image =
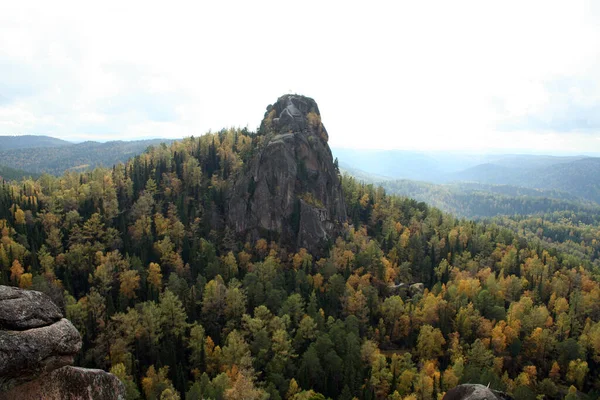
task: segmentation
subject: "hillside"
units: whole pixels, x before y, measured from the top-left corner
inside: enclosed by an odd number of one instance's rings
[[[386,194],[382,188],[339,175],[327,143],[328,136],[313,99],[285,95],[268,109],[259,132],[231,129],[154,147],[118,166],[0,185],[0,283],[43,291],[61,307],[82,336],[82,350],[76,358],[76,365],[112,371],[126,386],[127,398],[246,399],[362,399],[409,398],[434,399],[463,382],[478,383],[509,393],[517,400],[541,397],[560,400],[569,393],[582,399],[597,398],[600,378],[600,283],[596,272],[600,267],[597,219],[584,226],[565,212],[549,221],[544,218],[525,219],[505,228],[498,222],[461,220],[416,200]]]
[[[20,180],[24,178],[29,177],[37,178],[40,174],[28,172],[27,171],[19,170],[4,166],[0,165],[0,180]]]
[[[348,164],[344,164],[344,166],[338,167],[341,173],[350,175],[362,181],[370,183],[378,183],[380,182],[394,180],[393,178],[385,177],[387,176],[378,175],[366,172],[356,168],[349,167]]]
[[[527,239],[531,244],[555,250],[583,258],[600,256],[597,238],[600,233],[600,206],[596,203],[585,200],[565,192],[505,185],[493,185],[463,182],[450,184],[435,184],[406,180],[385,180],[378,183],[389,193],[415,199],[423,202],[459,217],[474,218],[486,224],[494,224],[505,227]],[[356,178],[369,183],[373,177],[367,174],[358,173]]]
[[[0,136],[0,151],[19,149],[42,148],[60,147],[73,145],[73,143],[53,137],[32,135],[24,135],[20,136]]]
[[[334,155],[338,158],[340,167],[352,171],[352,175],[363,174],[364,178],[371,181],[378,181],[400,179],[441,184],[454,183],[473,183],[491,185],[505,185],[526,188],[565,192],[588,201],[600,203],[600,158],[581,156],[561,156],[527,155],[462,154],[431,152],[427,153],[393,150],[334,149]]]
[[[448,179],[452,181],[463,181],[493,184],[504,184],[543,189],[564,191],[600,204],[600,158],[589,158],[566,160],[548,165],[532,167],[523,165],[517,162],[510,166],[495,164],[483,164],[452,174]]]
[[[487,162],[500,166],[513,168],[518,167],[529,170],[539,168],[546,168],[552,166],[568,163],[588,158],[584,156],[555,156],[541,155],[519,154],[507,155],[486,156]]]
[[[408,197],[425,202],[444,211],[460,217],[473,218],[492,217],[500,215],[522,215],[543,214],[571,210],[576,212],[583,211],[600,213],[600,206],[589,202],[564,192],[534,189],[503,185],[488,185],[469,183],[442,184],[438,185],[422,182],[406,180],[390,180],[379,183],[389,193]]]
[[[553,165],[546,168],[540,168],[533,170],[530,174],[525,173],[519,177],[519,183],[524,186],[554,189],[568,192],[586,199],[600,203],[600,158],[587,158],[568,163]]]
[[[115,141],[103,143],[89,141],[81,143],[50,147],[40,147],[24,148],[0,151],[0,159],[5,166],[26,171],[32,173],[47,173],[55,175],[59,175],[68,170],[86,170],[101,166],[110,167],[117,163],[126,161],[132,157],[141,153],[149,147],[171,142],[173,140],[159,139],[128,141]]]
[[[334,156],[338,158],[340,167],[364,171],[370,174],[394,178],[404,178],[417,180],[436,181],[444,174],[444,165],[432,155],[414,152],[395,150],[361,150],[355,149],[335,148],[333,151]]]
[[[445,180],[452,182],[472,182],[488,184],[515,184],[518,180],[518,176],[522,176],[523,170],[518,164],[511,166],[504,166],[491,163],[485,163],[446,176]]]
[[[472,181],[437,184],[405,179],[393,179],[376,175],[352,168],[342,168],[343,172],[361,181],[382,186],[388,193],[412,198],[426,203],[456,216],[468,218],[482,218],[499,216],[528,215],[539,215],[570,210],[576,212],[600,212],[600,206],[596,203],[573,194],[578,188],[570,192],[553,189],[541,189],[530,187],[501,184],[493,184],[479,183]],[[491,164],[484,164],[487,170],[503,169],[503,167]],[[562,171],[562,167],[557,167],[557,171]]]

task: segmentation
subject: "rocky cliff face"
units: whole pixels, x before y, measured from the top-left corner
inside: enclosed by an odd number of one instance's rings
[[[346,211],[338,173],[334,165],[331,151],[327,143],[328,135],[322,123],[318,106],[312,98],[296,95],[286,95],[279,98],[275,104],[268,107],[261,125],[258,151],[250,162],[244,174],[236,179],[229,197],[228,224],[239,234],[245,235],[250,241],[262,237],[277,239],[296,248],[303,247],[314,253],[319,253],[327,241],[334,238],[346,218]]]
[[[39,292],[23,290],[6,286],[0,286],[0,400],[8,399],[124,399],[124,387],[116,377],[103,371],[69,367],[82,344],[79,332],[62,314],[59,308],[45,295]]]

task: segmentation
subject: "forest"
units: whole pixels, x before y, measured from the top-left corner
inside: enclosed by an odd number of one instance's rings
[[[598,240],[598,214],[583,207],[574,211],[558,208],[546,214],[499,217],[477,221],[461,219],[413,199],[387,194],[383,187],[362,183],[349,175],[341,176],[348,221],[322,258],[267,237],[251,242],[242,241],[223,222],[227,189],[259,147],[262,137],[245,129],[231,129],[148,148],[146,152],[114,167],[3,182],[0,186],[0,283],[43,291],[59,304],[83,336],[84,346],[76,364],[110,371],[126,384],[128,399],[417,399],[437,399],[461,382],[481,383],[521,399],[591,399],[600,397],[600,270]],[[424,290],[405,290],[414,283],[422,283]]]
[[[36,178],[40,176],[40,174],[32,173],[7,167],[0,165],[0,179],[8,181],[13,180],[20,180],[29,177]]]

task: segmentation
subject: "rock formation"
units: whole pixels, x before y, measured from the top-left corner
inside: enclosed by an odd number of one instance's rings
[[[409,293],[411,297],[420,296],[418,295],[422,296],[424,292],[424,284],[422,283],[414,283],[409,286]]]
[[[346,218],[346,210],[337,169],[334,165],[331,151],[327,143],[328,135],[322,123],[318,106],[312,98],[296,95],[284,95],[273,105],[268,106],[258,136],[259,148],[242,175],[237,177],[229,197],[228,223],[236,233],[243,235],[250,240],[265,237],[299,248],[303,247],[314,253],[319,253],[325,243],[335,237]]]
[[[445,395],[442,400],[511,400],[513,398],[504,393],[493,390],[485,386],[478,384],[462,384],[448,391]]]
[[[69,367],[82,344],[80,334],[70,321],[64,318],[59,308],[43,293],[4,286],[0,286],[0,399],[97,399],[116,399],[123,398],[124,388],[121,382],[114,376],[103,371]]]
[[[15,388],[4,396],[0,392],[0,399],[22,400],[39,399],[46,399],[50,400],[59,399],[79,400],[96,399],[125,399],[124,395],[125,391],[121,382],[113,375],[102,370],[81,368],[69,366],[64,367],[53,371],[41,379],[37,379],[19,386]]]

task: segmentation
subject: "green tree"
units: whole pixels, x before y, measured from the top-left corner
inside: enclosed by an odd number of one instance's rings
[[[417,342],[417,352],[421,360],[427,360],[434,359],[442,355],[443,355],[443,347],[446,342],[440,330],[429,325],[423,325],[420,330]]]
[[[174,295],[171,291],[167,289],[160,296],[159,306],[160,312],[160,322],[162,331],[177,337],[181,337],[185,332],[188,325],[186,321],[187,317],[181,301],[178,297]]]

